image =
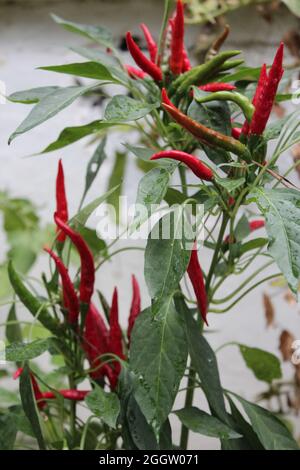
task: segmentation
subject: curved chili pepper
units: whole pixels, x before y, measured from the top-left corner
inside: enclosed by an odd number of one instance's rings
[[[135,276],[133,274],[132,277],[132,287],[133,291],[131,304],[130,313],[128,321],[128,325],[127,334],[128,342],[130,342],[131,334],[136,318],[137,318],[141,311],[141,301],[140,290],[139,285]]]
[[[249,151],[246,146],[237,140],[231,137],[222,134],[214,130],[210,129],[199,123],[193,120],[174,107],[172,107],[164,103],[161,104],[167,112],[173,117],[173,119],[183,127],[195,137],[201,141],[214,146],[222,148],[231,152],[241,157],[246,160],[250,160],[250,156]]]
[[[54,261],[58,271],[61,277],[62,282],[63,292],[64,306],[68,311],[69,315],[68,319],[71,324],[77,324],[78,320],[79,312],[79,303],[77,295],[73,284],[71,280],[69,275],[68,270],[61,259],[48,247],[44,247],[44,249],[51,257]]]
[[[172,27],[171,47],[170,64],[170,70],[174,75],[178,75],[182,72],[184,55],[183,50],[184,52],[184,9],[183,4],[181,0],[177,0],[176,9],[176,13],[173,20]]]
[[[170,106],[175,108],[176,109],[175,105],[172,103],[168,96],[167,92],[165,88],[162,88],[161,97],[163,105],[164,104],[166,104]]]
[[[249,226],[250,232],[252,232],[256,230],[264,227],[265,225],[265,221],[263,220],[254,220],[249,222]]]
[[[161,69],[155,64],[148,59],[143,53],[133,39],[131,34],[129,31],[126,35],[126,40],[128,49],[131,55],[138,66],[145,72],[149,75],[156,81],[161,81],[163,77]]]
[[[189,154],[182,151],[172,150],[166,151],[159,152],[153,155],[149,160],[157,160],[163,158],[168,158],[176,160],[181,162],[187,165],[193,172],[196,176],[204,180],[209,181],[213,179],[214,175],[212,170],[203,163],[195,156]]]
[[[44,396],[43,397],[43,392],[41,392],[40,388],[33,373],[31,371],[30,373],[30,378],[34,396],[37,403],[38,408],[41,410],[46,406],[46,402],[43,400]],[[17,370],[13,375],[14,380],[20,377],[20,376],[23,372],[23,368],[21,367],[17,369]]]
[[[145,79],[146,75],[146,73],[141,70],[138,69],[130,65],[126,64],[125,67],[126,70],[129,76],[134,79],[138,78],[141,79]]]
[[[139,26],[142,30],[146,41],[148,50],[149,52],[150,58],[153,63],[156,63],[157,54],[158,52],[158,48],[156,43],[152,36],[150,31],[147,26],[143,23]]]
[[[115,287],[113,294],[111,307],[110,314],[110,320],[109,343],[109,352],[116,355],[121,359],[124,359],[122,339],[122,331],[119,323],[118,300],[118,293]],[[120,373],[121,369],[121,364],[117,361],[113,361],[114,371],[114,375],[113,380],[111,383],[112,388],[114,389],[117,383],[118,377]]]
[[[202,318],[204,322],[208,325],[207,320],[207,307],[208,305],[204,279],[201,267],[199,261],[197,251],[197,246],[196,241],[192,250],[190,261],[187,270],[190,279],[195,293],[199,310]]]
[[[206,92],[212,92],[225,91],[229,91],[236,90],[236,86],[227,83],[217,82],[212,82],[205,85],[199,86],[199,89]]]
[[[47,309],[41,301],[34,295],[29,291],[22,281],[20,277],[13,267],[12,261],[10,261],[8,265],[8,274],[10,282],[16,294],[19,298],[22,303],[35,318],[48,330],[55,335],[60,336],[62,333],[59,323],[51,316]]]
[[[200,96],[195,95],[195,100],[199,103],[204,103],[212,101],[231,101],[235,103],[240,107],[244,114],[248,122],[250,122],[253,115],[255,109],[253,105],[246,96],[242,95],[241,93],[228,91],[215,91],[215,92],[208,95]]]
[[[56,181],[56,211],[61,220],[66,223],[68,220],[68,207],[65,189],[65,183],[63,166],[60,158],[58,165],[58,169]],[[60,232],[57,237],[58,242],[65,242],[66,235],[62,232]]]
[[[98,379],[106,374],[107,374],[109,366],[106,364],[102,364],[100,356],[107,353],[109,350],[109,346],[108,342],[109,332],[100,313],[91,301],[87,316],[86,314],[85,327],[83,341],[83,346],[92,369],[95,369],[90,374],[93,379]]]
[[[80,234],[76,232],[72,229],[59,218],[58,214],[54,213],[54,217],[56,225],[70,238],[72,242],[76,247],[80,256],[81,262],[81,274],[79,292],[79,298],[82,303],[89,304],[91,298],[94,290],[95,272],[94,261],[93,256],[87,244]]]
[[[272,65],[267,76],[267,80],[257,98],[256,102],[255,111],[250,125],[249,134],[261,135],[265,129],[267,123],[270,116],[276,95],[278,86],[284,72],[282,65],[283,61],[284,44],[282,42],[278,49],[276,54]]]

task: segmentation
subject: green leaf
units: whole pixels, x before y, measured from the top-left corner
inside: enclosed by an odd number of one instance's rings
[[[161,427],[165,422],[171,410],[178,391],[179,385],[185,370],[187,358],[187,346],[183,318],[174,308],[172,296],[163,298],[159,314],[154,319],[150,308],[143,311],[136,320],[132,335],[130,350],[130,366],[140,381],[135,393],[135,397],[143,413],[157,435]]]
[[[38,443],[40,450],[46,450],[44,439],[42,433],[38,414],[32,388],[30,374],[30,370],[27,363],[25,363],[22,374],[21,374],[19,383],[21,400],[24,412],[30,423],[33,431]]]
[[[183,235],[183,226],[186,230],[189,226],[184,213],[179,206],[178,210],[175,210],[170,213],[163,216],[153,228],[149,235],[145,253],[145,258],[144,273],[149,293],[152,299],[162,297],[174,292],[178,288],[178,284],[186,271],[190,257],[190,251],[186,250],[184,244],[185,240],[182,236],[187,234],[187,229]],[[188,241],[192,241],[194,237],[191,233]]]
[[[114,126],[119,125],[116,123],[110,123],[105,121],[101,121],[97,120],[85,125],[65,128],[59,135],[57,139],[51,143],[43,150],[38,153],[42,154],[58,150],[75,142],[89,135],[92,135],[96,133]]]
[[[101,204],[112,194],[119,188],[119,183],[118,185],[112,188],[104,194],[88,204],[82,209],[69,221],[71,225],[75,225],[77,224],[81,225],[85,225],[91,215],[99,206]]]
[[[300,8],[299,1],[297,0],[282,0],[285,5],[289,8],[292,13],[299,17],[300,17]]]
[[[162,168],[152,168],[146,175],[142,177],[139,183],[137,195],[136,203],[141,205],[148,210],[146,215],[145,213],[146,218],[150,214],[151,206],[155,204],[159,205],[163,199],[166,193],[170,179],[170,175],[168,171]]]
[[[99,48],[100,49],[98,49],[94,47],[71,47],[71,50],[85,58],[90,60],[94,62],[98,62],[102,64],[111,70],[111,67],[118,66],[118,62],[116,58],[112,55],[105,52]]]
[[[130,395],[127,403],[126,414],[127,424],[130,434],[135,446],[140,450],[155,450],[159,448],[156,441],[155,435],[151,427],[147,422],[146,419],[136,401],[133,395]]]
[[[120,403],[118,398],[115,393],[110,393],[106,392],[99,386],[95,385],[94,389],[85,397],[85,402],[94,415],[98,417],[106,424],[110,427],[114,429],[116,428],[117,421],[120,411]]]
[[[299,223],[300,213],[300,195],[299,191],[288,189],[269,189],[257,188],[253,195],[266,220],[266,228],[269,240],[268,251],[275,260],[287,281],[292,291],[296,294],[298,289],[298,285],[300,274],[300,227]]]
[[[98,259],[101,255],[107,256],[107,249],[105,241],[98,236],[96,230],[81,225],[77,225],[76,230],[84,239],[86,241],[94,256],[94,259]],[[75,251],[76,253],[76,248]]]
[[[158,103],[152,104],[146,103],[129,97],[124,95],[115,95],[108,104],[105,110],[104,116],[105,120],[110,121],[125,122],[138,120],[144,117],[160,105],[156,104]]]
[[[234,235],[237,242],[241,241],[249,235],[250,233],[249,221],[245,215],[242,215],[237,224],[234,231]]]
[[[281,367],[279,359],[274,355],[266,351],[262,350],[258,348],[253,348],[240,344],[238,346],[248,368],[252,370],[256,378],[265,382],[270,383],[274,380],[282,377]]]
[[[127,143],[123,145],[130,151],[138,158],[144,161],[150,162],[149,161],[150,159],[153,154],[154,153],[152,149],[141,147],[131,145]]]
[[[34,438],[35,436],[31,425],[21,405],[10,406],[10,413],[13,417],[16,424],[17,429],[24,434],[25,434]]]
[[[206,436],[219,438],[220,439],[236,439],[242,437],[241,435],[215,417],[195,407],[191,406],[177,411],[175,413],[180,420],[183,425],[192,431]]]
[[[119,83],[111,74],[110,72],[104,65],[97,62],[89,61],[91,62],[83,62],[68,64],[48,66],[39,67],[39,69],[44,70],[73,75],[80,77],[82,77],[111,82]]]
[[[265,141],[267,141],[275,139],[279,137],[282,132],[282,131],[288,122],[292,127],[294,119],[298,119],[299,111],[294,111],[296,112],[291,113],[284,117],[273,122],[268,125],[263,135]]]
[[[34,358],[39,356],[49,349],[49,338],[36,340],[30,343],[12,343],[6,347],[6,360],[11,361],[18,362],[30,360]]]
[[[250,420],[252,426],[259,439],[266,450],[299,450],[299,447],[287,428],[276,416],[267,410],[257,405],[251,403],[234,393],[230,392],[242,405]]]
[[[171,206],[176,204],[180,204],[180,205],[184,203],[186,199],[185,195],[179,191],[173,188],[168,188],[166,194],[165,193],[164,199],[170,207]]]
[[[228,417],[226,411],[222,388],[220,381],[218,367],[216,357],[211,347],[201,332],[199,324],[194,320],[189,309],[182,298],[175,298],[175,304],[180,316],[185,319],[186,327],[187,341],[192,363],[198,374],[200,379],[202,388],[210,407],[211,413],[225,423],[228,423]]]
[[[10,413],[5,413],[7,414],[0,414],[0,450],[11,450],[13,449],[17,433],[17,430],[14,418]]]
[[[115,211],[115,221],[117,225],[121,222],[120,217],[120,197],[122,193],[123,182],[125,174],[126,164],[127,160],[127,156],[125,153],[117,152],[115,155],[115,159],[113,167],[111,174],[109,178],[108,187],[108,191],[109,191],[118,184],[117,189],[113,192],[111,192],[107,199],[107,204],[112,206]]]
[[[15,92],[10,95],[9,95],[7,99],[12,102],[14,102],[26,104],[33,104],[39,102],[41,99],[55,91],[60,87],[57,86],[48,86],[44,87],[39,87],[22,91]]]
[[[107,139],[105,138],[101,140],[101,141],[95,150],[87,166],[85,182],[84,197],[87,193],[96,177],[99,171],[102,164],[106,157],[105,148]]]
[[[25,119],[10,137],[8,142],[10,143],[18,136],[30,130],[51,118],[75,101],[79,97],[86,93],[96,86],[95,83],[94,85],[84,86],[79,86],[61,87],[43,97],[34,107]]]
[[[111,48],[113,45],[113,41],[112,34],[109,30],[102,26],[98,26],[86,25],[65,20],[57,15],[52,14],[52,19],[58,24],[64,27],[68,31],[82,35],[103,45]]]
[[[21,330],[20,325],[17,318],[15,304],[12,304],[12,305],[9,311],[7,319],[6,332],[5,336],[9,342],[9,343],[13,343],[17,342],[18,343],[22,342],[22,334]]]
[[[241,245],[240,250],[240,254],[242,255],[248,252],[249,251],[259,248],[260,248],[266,245],[268,241],[266,238],[257,238],[253,240],[251,240]]]
[[[229,178],[221,178],[217,176],[215,176],[215,181],[229,192],[233,192],[234,191],[240,187],[245,183],[245,178],[243,177],[231,179]]]
[[[9,406],[18,404],[20,402],[18,394],[9,390],[8,390],[5,388],[0,387],[0,404],[1,402],[0,408],[8,408]]]

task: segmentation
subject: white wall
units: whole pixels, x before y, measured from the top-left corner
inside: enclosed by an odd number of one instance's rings
[[[103,24],[112,29],[117,38],[128,30],[137,30],[138,22],[145,21],[153,31],[157,31],[162,12],[162,2],[148,2],[135,0],[103,2],[90,0],[82,2],[71,1],[33,2],[22,2],[18,5],[0,5],[0,79],[6,83],[8,93],[23,89],[52,84],[65,86],[72,84],[72,78],[33,69],[39,66],[75,61],[81,59],[68,50],[67,46],[82,45],[85,39],[67,32],[56,25],[48,15],[52,11],[66,19],[86,23]],[[30,158],[23,157],[38,151],[55,139],[62,128],[68,125],[77,125],[89,122],[99,117],[99,107],[92,110],[85,100],[79,100],[52,120],[19,138],[8,148],[7,138],[25,116],[30,107],[9,103],[0,106],[0,141],[1,155],[0,188],[9,190],[12,195],[30,197],[40,208],[44,221],[51,220],[54,207],[54,183],[58,158],[62,156],[67,177],[68,192],[71,212],[76,210],[82,190],[86,164],[93,150],[87,141],[82,141],[66,149],[49,155]],[[235,341],[277,352],[278,334],[275,330],[266,331],[261,298],[263,286],[247,297],[227,315],[211,316],[209,341],[216,348],[226,342]],[[227,46],[244,49],[247,63],[258,65],[271,59],[277,45],[285,31],[296,24],[296,20],[283,9],[276,15],[272,23],[266,23],[250,8],[230,15],[232,30]],[[143,267],[142,254],[130,252],[117,257],[100,272],[98,278],[98,286],[110,297],[114,285],[118,285],[123,324],[127,315],[131,291],[129,273],[134,273],[142,280]],[[264,388],[245,367],[236,348],[232,347],[224,350],[219,356],[220,369],[224,387],[231,389],[252,400]],[[275,301],[279,324],[290,330],[299,338],[299,316],[297,307],[289,308],[278,295]],[[139,174],[131,161],[128,169],[125,191],[134,202]],[[102,167],[101,174],[90,195],[90,200],[104,192],[106,179],[111,169],[109,158]],[[217,448],[216,441],[194,435],[191,441],[191,448]],[[109,146],[121,148],[126,137],[118,135]],[[229,281],[220,296],[229,292],[229,288],[237,286],[235,279]],[[189,32],[191,41],[197,34],[200,27],[193,27]],[[143,281],[143,303],[147,306],[148,298]],[[2,309],[2,319],[6,314],[6,309]],[[42,264],[35,269],[36,275]]]

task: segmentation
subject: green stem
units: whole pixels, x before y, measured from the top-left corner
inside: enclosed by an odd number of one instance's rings
[[[191,369],[189,375],[185,400],[184,408],[186,408],[192,406],[193,402],[194,394],[194,390],[196,373],[194,369]],[[181,429],[180,444],[180,450],[187,450],[189,435],[189,430],[186,426],[182,425]]]
[[[223,218],[221,226],[213,257],[206,281],[206,291],[209,292],[210,285],[219,256],[219,252],[222,245],[225,232],[229,218],[227,214],[223,213]]]

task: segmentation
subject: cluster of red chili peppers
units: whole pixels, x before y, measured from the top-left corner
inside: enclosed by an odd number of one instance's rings
[[[53,260],[61,280],[62,296],[62,308],[67,323],[77,334],[82,347],[90,364],[90,375],[95,381],[107,377],[112,390],[116,387],[121,369],[120,361],[125,359],[126,349],[129,349],[131,333],[136,319],[141,310],[141,299],[139,285],[136,278],[132,274],[132,300],[128,322],[127,337],[127,347],[125,347],[125,341],[119,321],[118,294],[117,288],[114,289],[111,307],[109,314],[109,326],[105,323],[104,319],[91,299],[94,291],[95,275],[95,267],[92,253],[83,237],[68,224],[68,207],[66,195],[64,173],[61,159],[59,162],[56,183],[56,210],[54,217],[57,229],[56,246],[59,255],[48,247],[44,248]],[[89,391],[72,389],[42,392],[33,373],[31,371],[31,379],[33,391],[39,408],[43,409],[46,405],[46,400],[53,399],[58,395],[70,400],[83,400]],[[81,266],[78,292],[61,257],[63,250],[63,245],[67,236],[78,251]],[[83,335],[79,335],[79,321],[81,313],[84,320]],[[17,378],[22,372],[22,368],[19,368],[13,378]],[[105,361],[100,357],[106,355]]]
[[[266,64],[263,65],[252,104],[249,101],[245,124],[241,127],[233,127],[231,136],[225,135],[210,128],[192,119],[179,109],[182,97],[190,96],[192,99],[194,94],[190,86],[196,86],[203,92],[209,94],[217,93],[216,97],[209,95],[209,100],[218,99],[229,99],[236,100],[237,91],[234,85],[216,80],[221,73],[240,64],[238,60],[228,61],[240,51],[227,51],[219,54],[203,64],[192,69],[184,43],[184,6],[181,0],[177,0],[176,11],[169,21],[165,33],[164,37],[171,36],[167,66],[163,67],[163,56],[146,25],[140,25],[146,40],[150,59],[145,55],[134,41],[129,31],[126,37],[128,49],[139,70],[127,65],[126,68],[130,77],[146,80],[149,75],[161,89],[162,101],[162,107],[172,119],[195,138],[203,144],[228,151],[247,162],[251,162],[251,153],[247,145],[247,137],[253,135],[262,135],[269,118],[283,72],[283,43],[279,47],[268,73]],[[196,156],[176,149],[157,152],[152,156],[150,160],[172,159],[184,164],[199,178],[204,181],[213,182],[215,177],[213,170]],[[189,265],[187,271],[192,284],[203,321],[207,323],[207,296],[203,274],[198,258],[196,245],[192,251]],[[251,232],[264,226],[264,220],[255,220],[248,223]]]

